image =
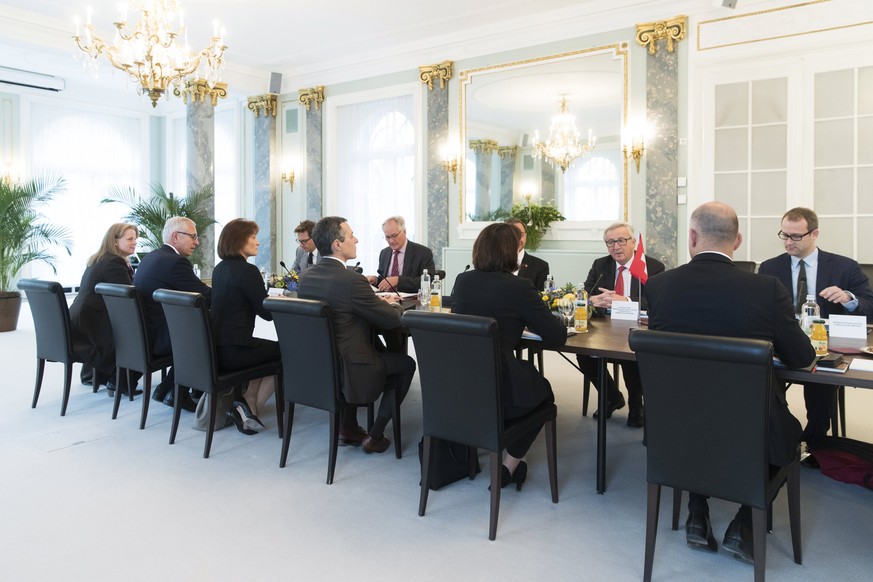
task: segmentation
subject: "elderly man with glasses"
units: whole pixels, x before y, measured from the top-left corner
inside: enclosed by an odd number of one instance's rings
[[[313,265],[318,263],[319,257],[318,251],[311,235],[315,223],[310,220],[303,220],[294,230],[298,247],[292,269],[298,273],[302,272]]]
[[[408,240],[406,234],[405,219],[400,216],[391,216],[382,223],[382,229],[388,246],[380,252],[377,274],[368,276],[370,284],[378,287],[380,291],[394,291],[415,293],[419,290],[421,274],[426,268],[433,277],[435,266],[432,252],[428,247]]]
[[[819,234],[818,216],[812,209],[797,207],[786,212],[782,217],[781,229],[777,234],[783,242],[786,252],[761,264],[759,273],[776,276],[790,293],[795,305],[795,313],[799,313],[807,295],[814,295],[820,308],[822,317],[828,317],[832,314],[844,314],[866,316],[868,324],[873,322],[873,297],[867,276],[863,272],[858,263],[850,258],[818,249],[816,244]],[[804,395],[807,412],[807,423],[803,433],[803,439],[811,449],[826,435],[833,412],[836,396],[836,387],[820,384],[805,384]],[[814,465],[815,461],[811,459],[805,463]]]
[[[640,301],[640,309],[646,309],[645,285],[633,280],[628,269],[634,254],[636,241],[633,227],[627,223],[621,222],[610,225],[605,229],[603,237],[609,255],[594,260],[584,285],[589,294],[591,303],[602,312],[610,308],[614,301]],[[642,391],[638,368],[635,362],[622,362],[622,370],[628,394],[629,410],[627,425],[636,428],[643,427],[645,423],[645,414]],[[611,417],[614,411],[624,407],[627,402],[610,375],[607,379],[608,405],[605,413],[607,418]],[[594,358],[578,354],[577,359],[580,369],[595,387],[599,386],[598,366]],[[652,277],[661,273],[665,270],[663,263],[647,255],[646,260],[648,277]],[[594,418],[598,417],[601,411],[594,412]]]

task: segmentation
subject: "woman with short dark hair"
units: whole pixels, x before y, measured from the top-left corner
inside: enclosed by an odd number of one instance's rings
[[[530,280],[512,275],[518,267],[518,230],[509,223],[490,224],[479,235],[474,244],[472,261],[475,269],[458,275],[454,288],[452,312],[494,318],[498,325],[499,345],[501,368],[501,400],[505,419],[517,418],[526,414],[547,401],[555,401],[549,382],[529,362],[516,359],[514,352],[525,326],[541,336],[544,345],[560,345],[565,342],[567,332],[562,321],[552,315]],[[514,482],[519,490],[527,476],[527,465],[522,459],[542,428],[538,428],[508,444],[502,467],[502,487]]]
[[[259,269],[246,260],[258,254],[259,242],[257,238],[258,226],[255,222],[243,219],[233,219],[223,228],[218,241],[218,253],[222,261],[213,269],[211,315],[218,353],[219,366],[223,370],[233,370],[281,360],[277,342],[253,337],[256,315],[271,321],[273,315],[263,307],[263,300],[268,295]],[[275,391],[274,377],[270,376],[250,381],[242,397],[236,398],[233,405],[227,414],[241,433],[252,434],[265,428],[257,415],[266,401]]]

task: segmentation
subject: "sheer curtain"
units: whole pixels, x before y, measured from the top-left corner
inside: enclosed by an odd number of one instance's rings
[[[407,94],[370,101],[341,105],[336,108],[335,193],[331,200],[335,202],[327,213],[346,217],[358,238],[358,259],[365,274],[375,274],[378,264],[378,254],[386,245],[381,228],[382,223],[388,216],[399,215],[405,217],[408,237],[418,239],[415,221],[417,122],[413,95]]]
[[[35,176],[45,172],[59,173],[64,177],[67,187],[43,213],[48,221],[65,226],[71,231],[73,240],[72,256],[67,256],[63,249],[57,249],[57,276],[45,263],[30,264],[30,276],[58,280],[65,286],[78,286],[88,257],[97,251],[103,236],[112,223],[121,221],[127,209],[119,204],[99,204],[112,186],[143,188],[148,174],[147,117],[143,115],[116,113],[59,106],[34,101],[30,106],[31,141],[30,146],[31,174]]]
[[[622,210],[621,179],[620,174],[622,161],[620,150],[604,150],[598,151],[575,163],[566,173],[564,180],[564,196],[559,208],[567,219],[573,221],[606,221],[613,222],[621,220]]]

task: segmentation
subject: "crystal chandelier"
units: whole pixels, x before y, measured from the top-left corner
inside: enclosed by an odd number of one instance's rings
[[[181,91],[184,82],[200,70],[198,76],[205,79],[211,89],[220,81],[220,73],[223,68],[223,53],[227,47],[223,43],[223,32],[215,22],[210,45],[199,52],[190,51],[187,41],[187,28],[184,24],[183,15],[176,0],[133,0],[132,5],[140,14],[140,20],[128,30],[126,7],[122,9],[119,21],[113,24],[117,29],[112,43],[108,44],[94,33],[89,6],[83,36],[80,36],[80,22],[76,18],[76,34],[73,38],[81,50],[87,54],[86,67],[95,67],[99,56],[104,53],[112,65],[128,74],[137,83],[139,94],[147,93],[155,108],[158,99],[172,86]],[[179,46],[176,40],[184,40],[184,46]]]
[[[562,96],[559,113],[552,117],[548,141],[544,144],[538,140],[538,131],[534,137],[533,152],[535,158],[543,158],[561,168],[562,172],[566,171],[576,158],[593,150],[596,140],[589,128],[588,143],[584,145],[580,142],[580,135],[575,123],[575,115],[569,113],[566,98]]]

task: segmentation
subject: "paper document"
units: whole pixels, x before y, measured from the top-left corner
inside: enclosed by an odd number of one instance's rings
[[[854,371],[862,371],[873,372],[873,360],[872,360],[857,357],[852,360],[850,367],[850,369]]]

